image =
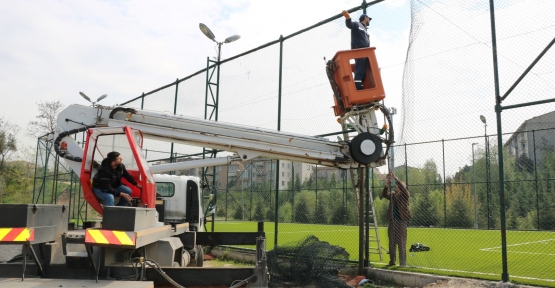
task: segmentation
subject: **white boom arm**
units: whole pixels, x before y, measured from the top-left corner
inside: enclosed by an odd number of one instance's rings
[[[166,113],[120,107],[114,109],[100,106],[94,107],[79,105],[71,105],[60,113],[58,119],[58,125],[54,138],[58,142],[62,140],[67,142],[67,153],[65,158],[73,170],[79,173],[80,169],[80,159],[71,160],[76,157],[82,157],[83,150],[70,136],[75,133],[94,127],[121,127],[128,126],[141,132],[144,138],[159,140],[215,149],[237,153],[238,157],[217,160],[213,159],[191,161],[152,166],[151,170],[156,173],[167,171],[184,169],[185,165],[189,168],[222,165],[229,163],[233,160],[248,160],[258,157],[264,157],[302,162],[342,168],[358,167],[359,163],[355,162],[349,155],[349,147],[347,142],[333,142],[323,138],[268,130],[234,124],[205,120]]]

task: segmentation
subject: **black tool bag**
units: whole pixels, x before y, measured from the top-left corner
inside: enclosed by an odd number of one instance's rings
[[[414,243],[416,244],[412,244],[410,249],[408,250],[411,252],[415,252],[430,251],[430,247],[427,246],[423,244],[419,243]]]

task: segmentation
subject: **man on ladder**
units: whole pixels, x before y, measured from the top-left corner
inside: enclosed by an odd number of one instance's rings
[[[399,251],[399,259],[400,267],[402,268],[406,267],[406,245],[408,220],[413,217],[409,208],[409,200],[410,194],[404,182],[399,180],[391,170],[387,177],[386,184],[382,192],[382,197],[390,200],[387,213],[388,227],[389,249],[390,260],[387,266],[396,266],[396,258],[397,246]],[[392,176],[395,180],[395,187],[393,192],[391,186],[391,180]]]

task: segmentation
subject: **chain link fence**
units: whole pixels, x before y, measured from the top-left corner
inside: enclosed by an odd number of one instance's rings
[[[517,107],[518,103],[543,101],[555,95],[554,73],[555,53],[551,48],[555,32],[555,2],[536,0],[525,1],[495,0],[495,30],[490,29],[492,15],[488,1],[407,0],[403,1],[375,1],[349,10],[353,19],[358,19],[364,7],[374,20],[370,27],[371,43],[375,46],[389,106],[401,105],[401,113],[395,116],[397,140],[389,166],[408,186],[413,217],[409,223],[407,244],[423,243],[432,249],[425,252],[409,252],[407,262],[410,271],[502,280],[504,252],[507,256],[510,281],[545,286],[555,286],[553,253],[555,222],[554,190],[555,110],[552,103],[505,110],[498,128],[502,135],[499,141],[495,131],[496,80],[499,85],[499,96],[510,95],[502,104]],[[312,26],[213,65],[209,60],[207,68],[122,104],[127,106],[303,134],[317,135],[330,134],[340,129],[332,114],[332,93],[324,72],[325,62],[339,50],[349,49],[349,33],[339,13]],[[277,244],[294,243],[311,234],[322,240],[346,248],[352,261],[358,257],[358,221],[349,172],[326,167],[268,159],[258,159],[248,162],[217,167],[214,182],[218,199],[214,227],[215,231],[242,231],[256,229],[255,221],[265,221],[269,249]],[[381,198],[385,169],[374,169],[369,175],[380,234],[382,257],[371,253],[369,263],[378,266],[387,263],[387,200]],[[145,140],[146,154],[150,163],[179,161],[183,158],[202,157],[202,149],[179,144]],[[45,173],[37,170],[34,203],[49,203],[48,189],[54,181],[54,168],[49,166]],[[217,93],[209,76],[219,66]],[[504,175],[504,194],[500,195],[500,167]],[[175,172],[201,176],[200,169]],[[45,152],[40,152],[36,163],[45,162]],[[216,116],[207,107],[215,99]],[[503,155],[503,168],[499,164],[499,150]],[[497,61],[492,61],[492,49],[497,52]],[[492,30],[498,40],[494,49]],[[39,143],[39,151],[45,151],[44,144]],[[53,195],[63,194],[57,187]],[[500,230],[504,224],[508,231]]]

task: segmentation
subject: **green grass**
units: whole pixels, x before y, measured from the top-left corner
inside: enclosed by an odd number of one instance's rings
[[[495,230],[454,229],[431,228],[409,228],[407,244],[407,260],[408,268],[402,269],[408,271],[500,281],[502,272],[501,245],[501,231]],[[508,268],[510,281],[514,283],[555,287],[555,232],[521,231],[507,231],[507,242]],[[353,226],[279,223],[278,240],[279,245],[293,244],[310,235],[314,235],[322,241],[326,241],[333,245],[344,247],[350,255],[350,260],[358,260],[358,227]],[[256,231],[257,227],[257,222],[246,222],[216,221],[215,231],[223,232]],[[272,250],[274,246],[274,223],[265,222],[265,230],[267,239],[266,246],[267,250]],[[376,254],[371,254],[370,261],[376,267],[384,267],[390,256],[383,251],[383,260]],[[430,247],[431,251],[412,253],[408,251],[409,245],[417,242],[422,243]],[[387,227],[379,228],[381,246],[388,250]]]

